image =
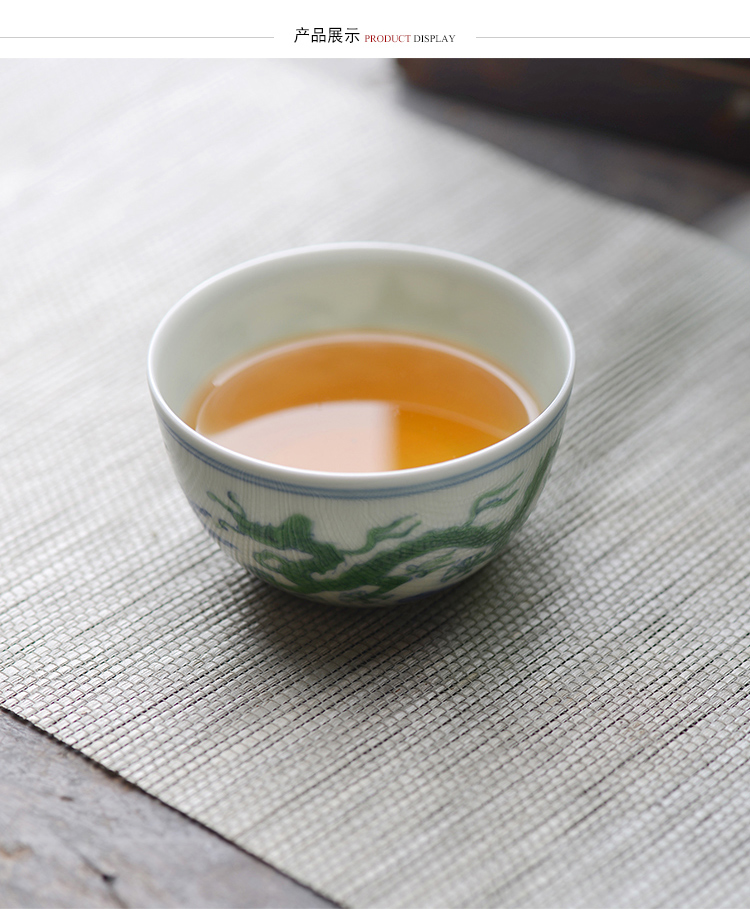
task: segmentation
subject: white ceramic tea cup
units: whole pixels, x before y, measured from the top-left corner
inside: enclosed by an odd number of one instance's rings
[[[525,521],[540,493],[559,442],[574,375],[574,346],[570,331],[556,309],[528,284],[496,267],[465,256],[437,250],[386,243],[340,243],[293,250],[253,260],[211,278],[186,295],[162,318],[150,345],[148,367],[150,389],[174,472],[203,527],[232,558],[261,578],[296,595],[324,602],[362,606],[397,603],[456,584],[491,560]],[[224,448],[196,432],[180,418],[197,389],[223,365],[252,350],[306,334],[343,329],[369,329],[415,333],[451,341],[500,363],[533,394],[542,412],[526,426],[503,441],[457,459],[420,467],[379,473],[333,473],[304,470],[261,461]]]

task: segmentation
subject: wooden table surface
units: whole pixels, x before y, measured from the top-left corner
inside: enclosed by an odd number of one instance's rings
[[[168,906],[319,907],[336,905],[286,877],[200,825],[154,799],[7,712],[0,710],[0,907]],[[542,123],[430,95],[404,85],[390,60],[299,61],[295,64],[315,68],[333,80],[344,79],[364,94],[372,94],[419,117],[428,117],[500,147],[539,166],[596,191],[654,210],[711,232],[750,255],[750,173],[708,160],[584,130]]]

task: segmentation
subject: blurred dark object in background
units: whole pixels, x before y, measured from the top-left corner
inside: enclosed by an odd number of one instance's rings
[[[477,101],[518,113],[605,130],[714,157],[750,169],[750,60],[740,59],[403,59],[396,61],[409,82],[425,90]]]

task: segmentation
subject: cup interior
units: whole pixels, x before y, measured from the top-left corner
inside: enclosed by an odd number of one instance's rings
[[[170,410],[180,419],[192,395],[218,368],[252,350],[311,333],[352,329],[367,329],[410,332],[451,341],[498,361],[533,394],[543,413],[571,382],[574,357],[572,339],[563,319],[543,297],[524,282],[492,266],[467,257],[433,250],[385,244],[342,244],[283,253],[241,265],[202,284],[184,298],[165,316],[152,341],[149,363],[152,386]]]

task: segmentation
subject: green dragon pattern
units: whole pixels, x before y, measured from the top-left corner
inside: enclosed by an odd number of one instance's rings
[[[504,485],[482,494],[472,503],[467,520],[463,524],[416,533],[422,521],[413,515],[398,518],[388,525],[370,529],[364,545],[357,549],[341,549],[332,543],[315,539],[313,521],[304,514],[294,514],[276,526],[252,521],[232,491],[227,492],[225,502],[209,491],[208,496],[231,516],[231,521],[223,517],[215,520],[219,528],[246,536],[267,547],[254,555],[255,562],[247,567],[261,578],[292,593],[315,599],[327,599],[333,594],[339,601],[363,604],[391,599],[394,591],[409,581],[443,569],[440,585],[456,582],[496,555],[524,521],[542,487],[557,446],[556,441],[542,459],[508,519],[498,523],[476,522],[479,515],[506,504],[518,495],[521,472]],[[364,561],[360,557],[373,552],[379,544],[388,540],[400,541],[390,548],[381,548]],[[211,516],[203,509],[199,509],[205,519]],[[296,553],[292,558],[283,553]],[[461,557],[459,552],[471,552]]]

